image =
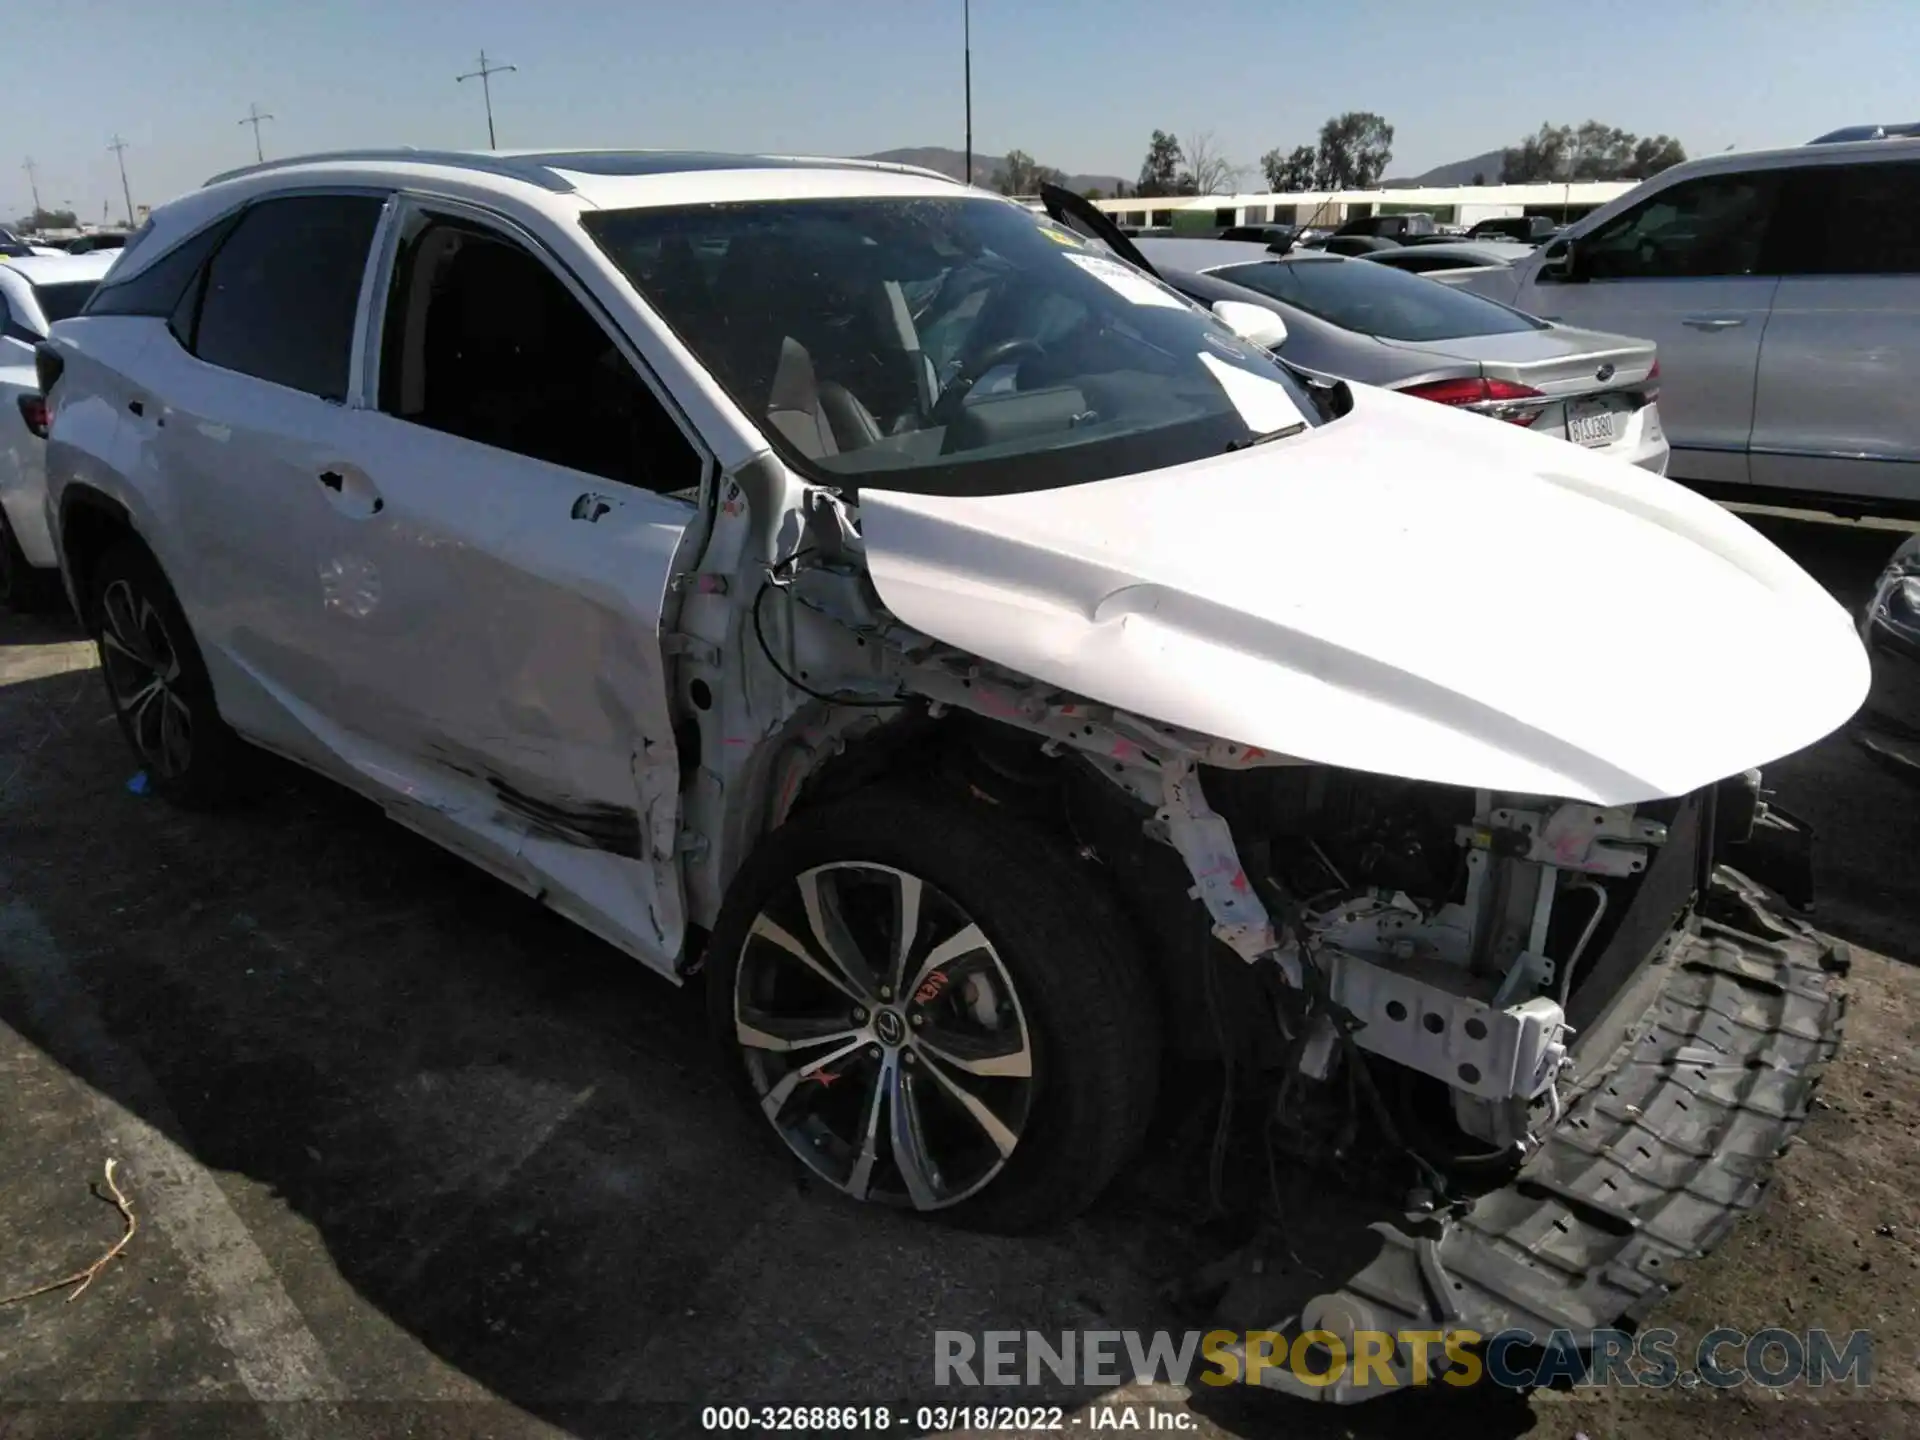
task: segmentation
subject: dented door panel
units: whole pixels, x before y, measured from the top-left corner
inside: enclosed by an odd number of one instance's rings
[[[407,759],[408,780],[382,787],[428,833],[447,831],[456,848],[508,839],[516,865],[551,905],[652,964],[668,969],[681,944],[684,912],[673,850],[678,827],[677,760],[667,706],[659,633],[668,577],[694,509],[684,504],[365,410],[355,417],[354,463],[380,504],[330,510],[311,533],[312,562],[321,579],[313,617],[338,715],[358,745]],[[599,498],[590,508],[575,503],[588,491]]]

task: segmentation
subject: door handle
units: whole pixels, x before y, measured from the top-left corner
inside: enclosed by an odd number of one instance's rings
[[[572,519],[595,523],[613,508],[612,501],[606,496],[593,492],[586,492],[577,497],[571,508],[570,515]]]
[[[1743,317],[1700,315],[1682,317],[1682,323],[1691,328],[1704,331],[1718,331],[1738,327],[1746,324]]]
[[[350,474],[332,468],[319,472],[317,478],[321,486],[330,493],[331,503],[353,518],[360,519],[381,513],[384,508],[384,501],[368,477],[356,470]]]

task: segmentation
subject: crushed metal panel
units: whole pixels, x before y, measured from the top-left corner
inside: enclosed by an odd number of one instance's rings
[[[1611,1064],[1507,1186],[1478,1199],[1465,1217],[1426,1229],[1385,1222],[1374,1225],[1380,1251],[1301,1313],[1365,1316],[1365,1327],[1396,1331],[1466,1327],[1488,1335],[1504,1329],[1583,1331],[1642,1319],[1675,1288],[1674,1265],[1704,1254],[1763,1196],[1775,1160],[1806,1117],[1812,1095],[1840,1043],[1845,1006],[1825,963],[1831,944],[1808,926],[1780,922],[1752,908],[1757,895],[1736,876],[1721,871],[1714,906],[1745,914],[1738,927],[1695,914],[1665,968],[1667,981]],[[1391,1393],[1385,1386],[1353,1387],[1350,1376],[1315,1389],[1278,1367],[1263,1370],[1264,1384],[1323,1401],[1350,1403]],[[1411,1380],[1404,1352],[1393,1363],[1400,1384]],[[1269,1327],[1289,1334],[1301,1327],[1288,1315]]]

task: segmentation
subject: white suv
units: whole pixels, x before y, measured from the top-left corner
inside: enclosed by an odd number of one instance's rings
[[[243,739],[373,796],[395,818],[540,899],[675,981],[704,969],[717,1033],[755,1104],[796,1157],[845,1193],[1018,1229],[1084,1206],[1116,1174],[1151,1112],[1162,1047],[1263,1056],[1301,1136],[1344,1122],[1437,1175],[1452,1153],[1560,1166],[1553,1145],[1598,1142],[1617,1049],[1651,1003],[1692,1011],[1721,1003],[1708,972],[1730,956],[1791,982],[1793,1024],[1755,1014],[1724,1038],[1797,1094],[1828,1050],[1835,1013],[1799,932],[1735,931],[1693,903],[1715,850],[1756,823],[1744,768],[1812,742],[1852,713],[1867,685],[1851,619],[1810,578],[1730,513],[1635,467],[1445,408],[1344,383],[1310,385],[1207,312],[1019,206],[928,173],[861,162],[612,153],[320,156],[245,171],[159,209],[82,317],[59,327],[38,358],[52,411],[52,505],[68,583],[140,764],[161,793],[189,804],[221,796],[244,765]],[[1706,1193],[1686,1176],[1712,1164],[1725,1132],[1735,1164],[1783,1138],[1710,1098],[1669,1109],[1683,1139],[1654,1163],[1660,1196]],[[1568,1221],[1598,1267],[1751,1202],[1740,1183],[1664,1227]],[[1390,1095],[1425,1118],[1398,1139],[1358,1097]],[[1560,1205],[1588,1176],[1511,1192],[1512,1206]],[[1497,1303],[1482,1277],[1451,1296],[1459,1315]],[[1418,1269],[1377,1281],[1425,1313]],[[1633,1031],[1645,1046],[1688,1035],[1685,1019]],[[1444,1259],[1501,1240],[1457,1229]]]
[[[0,608],[34,610],[59,599],[57,559],[46,521],[44,466],[46,414],[36,372],[35,351],[52,324],[78,313],[112,263],[112,255],[40,255],[0,258]]]
[[[1920,516],[1920,414],[1911,397],[1920,369],[1920,140],[1891,139],[1709,157],[1671,168],[1581,220],[1529,259],[1468,275],[1460,285],[1548,319],[1653,339],[1662,361],[1661,413],[1672,448],[1668,474],[1713,495]]]

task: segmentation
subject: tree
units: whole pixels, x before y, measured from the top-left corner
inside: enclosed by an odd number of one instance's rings
[[[1213,132],[1203,131],[1193,136],[1186,148],[1186,168],[1181,177],[1181,188],[1184,193],[1204,195],[1229,194],[1237,190],[1237,180],[1241,168],[1231,163],[1220,150]]]
[[[1674,138],[1663,135],[1642,138],[1634,144],[1630,167],[1623,178],[1644,179],[1685,161],[1687,157],[1683,146]]]
[[[16,221],[11,228],[23,233],[60,229],[76,229],[79,225],[78,216],[70,209],[51,210],[37,208],[28,215]]]
[[[1066,177],[1059,170],[1038,163],[1026,152],[1016,149],[1006,155],[995,184],[1000,193],[1008,195],[1036,195],[1043,184],[1063,182]]]
[[[1566,173],[1566,163],[1573,139],[1571,128],[1543,123],[1533,135],[1527,137],[1517,146],[1504,148],[1502,152],[1502,178],[1505,183],[1529,183],[1563,178]]]
[[[1136,191],[1139,196],[1148,197],[1171,195],[1178,192],[1181,166],[1185,158],[1178,139],[1174,135],[1155,129],[1152,134],[1148,151],[1141,169]]]
[[[1320,132],[1315,178],[1317,188],[1331,190],[1375,188],[1391,157],[1394,128],[1380,116],[1371,112],[1347,112],[1324,123]]]
[[[1502,152],[1502,178],[1505,183],[1561,182],[1644,178],[1685,159],[1684,148],[1666,135],[1644,138],[1590,119],[1578,126],[1542,124],[1534,134]]]
[[[1300,193],[1313,189],[1317,154],[1312,146],[1301,146],[1284,155],[1277,147],[1261,157],[1260,165],[1270,190],[1276,193]]]
[[[1631,133],[1590,120],[1578,126],[1573,136],[1570,172],[1574,180],[1588,180],[1612,178],[1624,173],[1631,165],[1636,138]]]
[[[1485,172],[1481,171],[1475,171],[1471,181],[1472,186],[1479,187],[1487,184]]]
[[[1104,193],[1100,187],[1093,186],[1081,191],[1083,198],[1092,201],[1097,201],[1104,198]]]

